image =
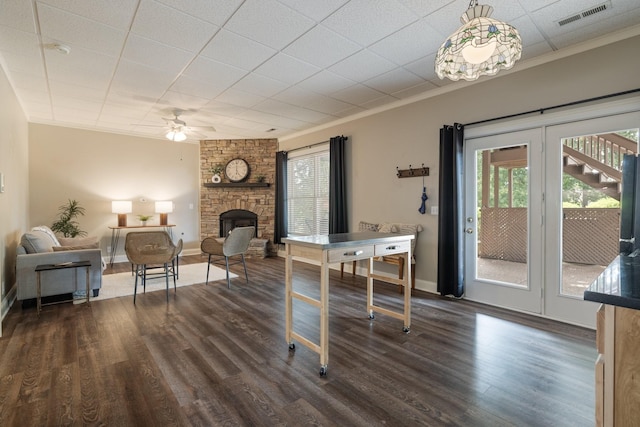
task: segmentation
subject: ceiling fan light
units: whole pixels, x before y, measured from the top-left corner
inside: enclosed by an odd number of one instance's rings
[[[172,129],[167,132],[165,136],[168,139],[175,142],[181,142],[187,139],[187,137],[185,133],[180,130],[178,130]]]
[[[517,30],[509,24],[489,18],[494,8],[486,5],[478,5],[476,0],[472,0],[469,8],[461,17],[462,26],[443,43],[436,54],[435,65],[435,71],[440,79],[448,78],[455,81],[462,79],[470,81],[475,80],[482,75],[495,75],[499,70],[512,68],[521,57],[522,47],[521,39]]]

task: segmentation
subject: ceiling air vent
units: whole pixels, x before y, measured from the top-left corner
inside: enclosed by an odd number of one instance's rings
[[[610,0],[599,5],[569,16],[558,21],[557,22],[559,26],[563,26],[568,24],[579,20],[596,14],[607,10],[611,8],[611,2]]]

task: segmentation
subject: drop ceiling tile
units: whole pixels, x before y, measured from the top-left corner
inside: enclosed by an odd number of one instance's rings
[[[38,5],[45,4],[89,19],[115,28],[128,30],[131,24],[131,20],[138,4],[138,0],[93,0],[89,1],[67,0],[37,0]]]
[[[161,71],[154,69],[123,59],[122,59],[119,64],[113,79],[112,88],[116,91],[127,91],[137,95],[142,96],[156,100],[162,96],[169,87],[175,76],[166,74]]]
[[[211,114],[215,117],[227,117],[225,118],[233,117],[243,112],[245,108],[235,105],[226,103],[222,101],[216,99],[211,101],[205,105],[200,109],[200,112],[206,114]]]
[[[435,72],[435,54],[431,54],[424,57],[418,60],[404,66],[404,68],[413,73],[426,80],[438,79],[438,78]]]
[[[66,82],[49,79],[49,85],[52,98],[68,97],[84,101],[97,102],[102,103],[106,98],[108,84],[103,85],[102,87],[94,85],[86,86],[82,86],[75,82]]]
[[[228,22],[224,27],[227,29],[278,50],[282,49],[311,28],[316,22],[274,0],[247,0]]]
[[[380,97],[364,103],[361,105],[366,109],[372,109],[380,107],[390,103],[392,103],[398,100],[398,99],[389,95],[385,95],[382,97]]]
[[[233,88],[268,98],[286,89],[287,85],[283,83],[267,77],[255,73],[251,73],[235,84]]]
[[[205,98],[196,96],[189,95],[184,93],[168,90],[158,102],[161,104],[163,104],[177,108],[186,109],[188,108],[197,109],[201,108],[209,102],[209,98]]]
[[[223,90],[232,85],[246,75],[247,71],[216,61],[199,56],[194,60],[184,72],[183,76],[190,77],[201,82],[211,82],[214,86]]]
[[[358,44],[352,42],[333,31],[321,25],[313,28],[296,40],[283,51],[288,54],[306,62],[324,68],[330,66],[344,59],[362,49]]]
[[[35,33],[36,31],[35,23],[33,17],[32,1],[21,1],[0,1],[0,26],[7,26],[24,32]]]
[[[330,71],[324,70],[300,82],[297,86],[318,93],[327,95],[333,93],[351,86],[356,82],[338,75]]]
[[[85,100],[74,97],[66,96],[58,96],[52,95],[52,103],[55,109],[63,108],[74,109],[85,111],[96,117],[102,108],[102,101],[94,102],[89,100]]]
[[[187,95],[210,99],[215,97],[225,90],[225,88],[217,85],[209,79],[209,81],[200,81],[184,75],[182,75],[171,85],[169,89],[176,92],[185,94]]]
[[[396,0],[351,0],[350,2],[323,21],[323,25],[364,47],[368,46],[397,31],[401,28],[417,21],[419,17]]]
[[[122,57],[129,60],[152,68],[161,69],[166,73],[175,75],[177,76],[181,70],[185,68],[194,57],[193,53],[133,34],[128,37],[122,56]]]
[[[273,56],[277,51],[265,45],[252,40],[229,31],[222,28],[201,52],[202,56],[240,68],[249,71],[253,70],[269,58]]]
[[[368,50],[363,50],[328,68],[329,70],[346,78],[356,81],[360,81],[367,80],[396,68],[396,64],[393,63]]]
[[[85,110],[77,108],[70,108],[62,106],[55,108],[54,116],[55,120],[71,124],[94,125],[97,120],[98,116],[98,112],[90,111]]]
[[[520,61],[522,61],[533,58],[540,55],[553,52],[553,49],[546,40],[541,42],[523,47],[522,55]],[[517,70],[518,64],[515,65]]]
[[[255,70],[255,73],[280,81],[288,85],[293,85],[307,78],[320,71],[320,68],[297,59],[285,54],[281,53],[271,58]]]
[[[428,81],[423,82],[417,85],[391,94],[394,98],[404,99],[424,93],[431,90],[437,89],[439,87]]]
[[[258,111],[254,110],[248,110],[238,118],[254,121],[258,123],[262,123],[268,126],[265,130],[271,127],[279,128],[280,127],[287,127],[291,129],[302,129],[310,124],[307,122]]]
[[[268,99],[254,106],[253,109],[255,110],[286,117],[296,117],[301,120],[312,123],[322,123],[331,117],[326,114],[298,106],[296,106],[275,100],[271,99]]]
[[[81,17],[43,4],[38,7],[39,19],[43,41],[47,43],[55,41],[70,45],[72,47],[77,46],[111,55],[119,55],[122,49],[126,35],[125,31],[114,28],[86,18]]]
[[[215,102],[220,102],[239,107],[249,108],[258,103],[263,101],[267,97],[251,93],[232,87],[219,95],[215,98]]]
[[[156,41],[191,52],[199,52],[220,27],[150,0],[141,0],[131,32]]]
[[[593,16],[582,19],[582,23],[570,31],[565,30],[561,36],[557,35],[550,38],[552,44],[557,48],[565,48],[573,44],[577,44],[582,42],[587,38],[595,38],[610,33],[612,28],[619,28],[626,27],[637,24],[640,19],[640,8],[634,13],[623,13],[607,17],[604,16],[597,18]],[[572,24],[565,26],[569,28]]]
[[[350,105],[336,99],[307,90],[297,86],[294,86],[274,96],[274,99],[293,105],[299,106],[330,115],[335,111],[341,110],[349,107]]]
[[[40,57],[40,40],[36,34],[22,31],[6,26],[0,26],[0,50],[25,56]]]
[[[321,21],[334,12],[350,0],[327,0],[319,1],[297,0],[278,0],[282,3],[310,18],[317,22]]]
[[[427,1],[423,0],[397,0],[407,8],[412,11],[417,15],[421,17],[427,16],[448,4],[453,2],[451,0],[431,0]]]
[[[44,77],[45,76],[43,64],[39,55],[32,55],[33,51],[28,50],[23,54],[4,51],[0,50],[0,55],[4,60],[5,64],[7,64],[7,70],[9,74],[26,72]]]
[[[390,94],[411,88],[423,83],[425,80],[412,73],[402,68],[398,68],[389,72],[368,80],[364,82],[365,85],[385,94]]]
[[[242,0],[157,0],[157,1],[175,9],[190,15],[214,24],[221,27],[233,14],[243,2]]]
[[[371,46],[369,49],[381,56],[399,65],[403,65],[414,61],[428,54],[436,53],[440,46],[444,41],[446,35],[441,34],[431,27],[425,19],[421,19]]]
[[[70,54],[64,55],[52,50],[45,50],[45,59],[49,78],[72,83],[75,81],[80,85],[89,86],[93,85],[102,86],[107,85],[113,75],[117,62],[117,57],[105,55],[91,50],[79,48],[74,48]]]
[[[27,90],[48,93],[48,87],[47,82],[44,76],[35,74],[25,73],[16,73],[11,75],[12,82],[15,86],[14,89]]]
[[[515,27],[519,34],[521,38],[523,46],[523,50],[527,47],[525,46],[536,44],[544,41],[544,37],[535,24],[528,15],[525,15],[508,23]]]
[[[332,94],[332,97],[350,104],[361,106],[362,105],[385,96],[385,94],[368,87],[361,84],[355,84],[355,85]]]

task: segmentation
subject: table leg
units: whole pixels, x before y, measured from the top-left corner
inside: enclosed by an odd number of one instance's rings
[[[36,280],[37,294],[36,298],[37,302],[37,316],[39,317],[41,309],[41,273],[39,270],[36,274]]]
[[[90,283],[90,275],[89,266],[87,266],[86,269],[86,302],[88,307],[90,304],[90,294],[91,290]]]
[[[293,258],[290,252],[289,244],[286,249],[285,280],[285,296],[286,330],[285,337],[290,349],[295,349],[294,344],[291,336],[292,328],[292,277],[293,271],[292,266]]]
[[[412,269],[411,256],[409,252],[402,255],[405,260],[405,264],[407,269],[407,273],[404,279],[404,329],[403,327],[404,332],[409,332],[410,328],[411,318],[411,305],[412,283],[411,284]]]
[[[112,229],[111,244],[111,248],[110,261],[109,263],[111,268],[113,266],[115,255],[116,253],[119,240],[120,233],[120,229]]]
[[[367,261],[367,308],[369,319],[374,319],[373,304],[373,296],[374,292],[373,288],[374,280],[371,274],[373,271],[373,258],[368,258]]]
[[[326,260],[326,253],[323,252],[323,259],[321,263],[320,296],[320,351],[321,349],[320,357],[320,375],[324,377],[327,373],[327,367],[329,359],[329,266]]]

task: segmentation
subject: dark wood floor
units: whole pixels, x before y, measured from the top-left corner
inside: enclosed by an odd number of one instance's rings
[[[452,300],[415,291],[411,332],[403,334],[401,321],[379,314],[370,322],[365,309],[365,280],[331,273],[330,358],[327,377],[319,377],[319,356],[301,344],[291,353],[284,337],[284,260],[276,258],[248,261],[250,284],[241,277],[234,279],[230,290],[224,281],[178,288],[167,304],[164,291],[140,294],[134,307],[131,296],[94,302],[91,306],[64,304],[45,307],[39,319],[34,309],[14,305],[5,320],[0,345],[0,426],[91,425],[115,426],[226,425],[286,425],[395,426],[423,425],[496,426],[592,426],[594,422],[594,387],[595,335],[593,331],[458,300]],[[318,310],[295,303],[295,329],[311,336],[317,333]],[[295,289],[314,293],[319,275],[318,267],[295,263]],[[399,308],[400,296],[391,285],[380,285],[377,303]],[[129,264],[115,265],[113,271],[129,271]],[[185,258],[185,262],[201,262],[197,256]],[[239,274],[241,265],[232,268]]]

